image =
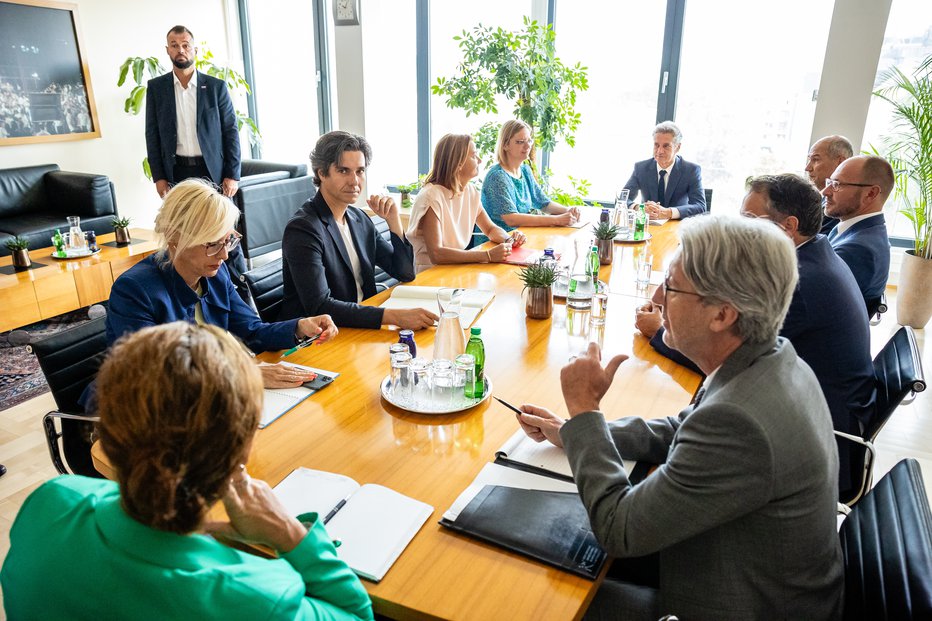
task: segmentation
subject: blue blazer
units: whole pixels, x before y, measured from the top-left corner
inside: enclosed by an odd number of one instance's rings
[[[195,306],[200,299],[170,264],[159,265],[156,255],[151,255],[120,276],[114,283],[110,295],[106,326],[108,345],[121,336],[145,327],[177,321],[195,322]],[[253,309],[240,298],[232,284],[225,264],[222,264],[216,276],[201,279],[202,286],[205,290],[201,305],[204,322],[223,328],[241,339],[255,353],[292,347],[296,344],[295,333],[297,320],[264,324]]]
[[[634,171],[624,187],[629,190],[629,199],[634,200],[639,190],[644,201],[654,201],[665,207],[675,207],[679,210],[681,219],[707,212],[705,196],[701,176],[701,166],[684,160],[680,156],[676,156],[675,163],[666,184],[665,197],[659,197],[659,184],[656,161],[652,159],[637,162],[634,167]]]
[[[878,298],[884,293],[890,269],[890,244],[883,215],[877,215],[857,222],[843,233],[830,235],[830,242],[835,251],[848,266],[853,274],[865,302]]]
[[[339,327],[380,328],[384,308],[357,304],[356,283],[343,239],[332,213],[321,192],[317,192],[314,198],[306,201],[285,227],[282,243],[284,299],[280,318],[291,318],[327,313]],[[406,240],[391,232],[391,242],[385,240],[377,231],[371,219],[359,209],[349,206],[345,216],[360,263],[364,299],[377,294],[374,269],[377,265],[394,278],[407,282],[415,279],[413,246]]]
[[[859,435],[859,421],[866,424],[875,409],[875,396],[868,318],[854,277],[832,249],[825,236],[818,235],[797,250],[799,280],[780,333],[791,342],[799,357],[812,368],[823,392],[836,430]],[[847,489],[850,484],[850,442],[843,440],[839,443],[840,489]],[[684,355],[662,343],[662,328],[651,340],[651,345],[659,352],[677,362],[686,361],[691,368],[696,368]]]
[[[235,114],[228,89],[222,80],[197,72],[196,123],[197,139],[207,168],[214,183],[219,185],[225,177],[239,181],[241,168],[240,142]],[[173,174],[178,136],[173,74],[169,72],[148,82],[146,105],[146,132],[147,154],[153,181],[164,180],[175,184]]]

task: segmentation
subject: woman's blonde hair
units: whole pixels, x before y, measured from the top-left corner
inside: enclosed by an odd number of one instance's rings
[[[137,521],[159,530],[189,534],[201,524],[208,510],[223,494],[231,474],[243,461],[258,424],[262,406],[263,390],[260,372],[237,339],[215,326],[176,322],[139,330],[120,339],[102,365],[97,380],[101,445],[116,471],[124,510]]]
[[[529,133],[530,138],[534,138],[530,126],[526,123],[520,120],[508,120],[501,128],[499,134],[499,138],[496,151],[497,163],[502,164],[505,158],[504,149],[515,135],[525,128]]]
[[[155,231],[158,238],[160,261],[169,261],[168,249],[172,249],[174,257],[193,246],[219,241],[225,233],[234,227],[239,217],[239,211],[230,199],[226,198],[211,184],[199,179],[188,179],[176,185],[165,195],[162,206],[155,220]]]
[[[439,185],[451,190],[454,194],[458,194],[464,189],[458,175],[461,168],[468,159],[470,146],[473,141],[471,136],[467,134],[446,134],[438,142],[435,148],[432,169],[428,172],[425,182]]]

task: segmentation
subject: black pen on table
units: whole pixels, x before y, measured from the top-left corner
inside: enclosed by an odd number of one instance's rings
[[[297,351],[310,345],[317,340],[320,336],[320,334],[316,334],[303,341],[294,347],[288,350],[282,354],[280,358],[284,358],[296,352]]]
[[[494,398],[507,408],[511,410],[517,414],[524,414],[524,412],[520,410],[516,407],[507,402],[502,399],[498,398],[497,396],[493,396]]]

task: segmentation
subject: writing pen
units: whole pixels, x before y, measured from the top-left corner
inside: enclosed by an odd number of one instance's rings
[[[511,410],[517,414],[525,414],[521,410],[507,402],[502,399],[498,398],[497,396],[493,396],[494,398],[507,408]]]
[[[280,358],[283,358],[289,356],[297,351],[310,345],[320,337],[320,334],[309,337],[309,338],[283,353]]]

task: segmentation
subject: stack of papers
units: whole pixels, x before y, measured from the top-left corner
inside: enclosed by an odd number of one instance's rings
[[[422,308],[439,315],[437,294],[444,287],[413,286],[399,285],[393,288],[391,297],[380,305],[382,308],[401,309]],[[464,329],[469,328],[481,312],[493,300],[494,292],[485,290],[471,289],[465,289],[460,314],[460,322]]]

